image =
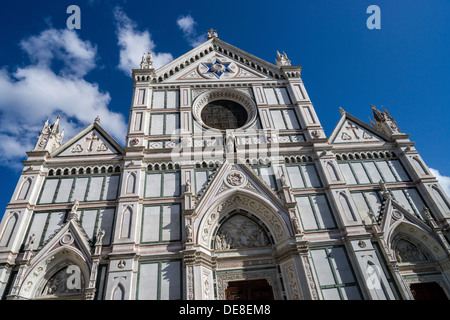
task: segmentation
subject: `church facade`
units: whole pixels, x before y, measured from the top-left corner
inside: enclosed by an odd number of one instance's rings
[[[367,124],[341,109],[341,119],[330,136],[326,136],[301,77],[301,67],[292,65],[286,54],[278,52],[274,65],[220,40],[215,30],[209,30],[207,41],[159,69],[154,70],[151,54],[144,55],[139,69],[132,70],[134,87],[125,146],[121,146],[103,129],[99,118],[64,144],[58,120],[44,125],[34,149],[28,153],[23,170],[0,225],[0,294],[3,299],[197,300],[273,299],[278,300],[336,300],[353,299],[376,300],[445,299],[450,298],[450,247],[449,243],[450,201],[409,139],[386,110],[371,106],[374,120]]]

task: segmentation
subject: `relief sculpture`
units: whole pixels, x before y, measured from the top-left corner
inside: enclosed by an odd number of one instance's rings
[[[215,238],[215,250],[221,250],[262,247],[270,245],[269,240],[264,230],[254,222],[247,218],[240,215],[236,215],[225,222],[221,227]]]
[[[395,250],[395,254],[397,259],[400,263],[405,262],[417,262],[426,261],[428,260],[425,254],[419,249],[414,245],[409,242],[404,240],[400,240],[397,244]]]

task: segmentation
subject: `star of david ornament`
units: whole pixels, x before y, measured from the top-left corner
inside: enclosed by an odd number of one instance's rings
[[[228,67],[231,64],[229,63],[223,63],[216,59],[217,60],[213,63],[209,64],[205,64],[205,66],[209,69],[205,72],[207,73],[211,73],[215,75],[216,77],[220,78],[222,74],[232,72]]]

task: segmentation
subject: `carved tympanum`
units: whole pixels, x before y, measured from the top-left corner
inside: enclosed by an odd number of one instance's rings
[[[241,215],[235,215],[226,221],[220,228],[215,238],[215,249],[220,250],[263,247],[270,245],[270,243],[265,231],[257,224],[251,220]]]

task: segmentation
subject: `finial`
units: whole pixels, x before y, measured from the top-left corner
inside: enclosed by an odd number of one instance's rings
[[[346,111],[341,107],[339,107],[339,110],[342,115],[345,115],[346,113]]]
[[[217,30],[214,30],[212,27],[211,29],[206,32],[208,32],[207,34],[207,38],[208,40],[212,38],[218,38]]]
[[[148,52],[147,55],[144,53],[141,61],[140,68],[143,69],[153,69],[153,63],[152,56],[151,52]]]
[[[283,50],[283,54],[280,54],[278,50],[277,52],[277,56],[276,65],[279,66],[290,66],[291,64],[291,62],[288,58],[285,52]]]
[[[101,117],[97,116],[94,121],[96,123],[100,123],[100,118]]]

